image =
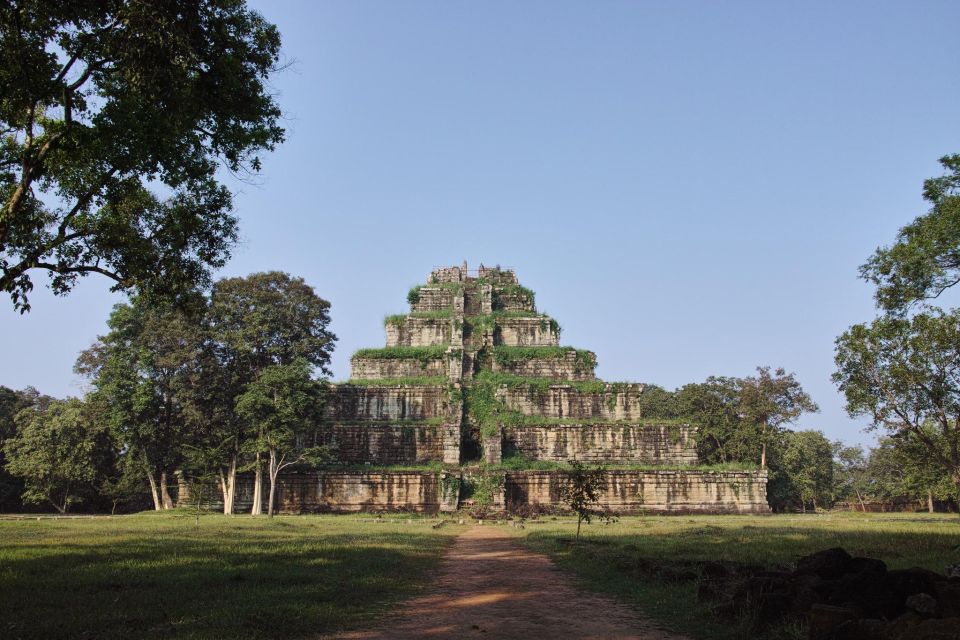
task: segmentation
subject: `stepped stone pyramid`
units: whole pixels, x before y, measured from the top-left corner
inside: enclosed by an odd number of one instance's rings
[[[434,269],[427,282],[409,291],[410,313],[385,318],[386,347],[359,350],[353,357],[350,381],[331,386],[323,424],[318,426],[318,439],[335,450],[340,466],[305,474],[291,474],[280,482],[281,507],[290,511],[396,509],[421,511],[452,510],[471,499],[470,489],[480,478],[494,476],[494,495],[488,496],[491,509],[556,508],[565,475],[561,464],[572,459],[609,466],[601,506],[616,512],[767,512],[765,471],[698,471],[694,427],[643,416],[643,383],[605,383],[595,378],[595,353],[561,346],[558,322],[537,311],[533,292],[520,285],[514,270],[482,267],[472,273],[465,265]]]

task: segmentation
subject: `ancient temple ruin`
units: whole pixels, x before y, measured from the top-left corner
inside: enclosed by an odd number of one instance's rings
[[[350,381],[330,387],[324,424],[318,426],[319,438],[335,452],[338,463],[319,471],[288,474],[280,482],[279,503],[285,511],[348,511],[373,510],[448,511],[479,502],[492,510],[524,511],[557,508],[567,460],[602,464],[608,469],[600,506],[619,513],[660,512],[766,513],[766,471],[711,471],[697,468],[694,426],[645,417],[642,409],[643,383],[606,383],[595,378],[596,354],[560,345],[560,327],[552,318],[537,311],[533,292],[520,285],[514,270],[482,267],[471,273],[465,266],[434,269],[427,282],[408,292],[409,313],[385,318],[386,347],[362,349],[353,355]]]

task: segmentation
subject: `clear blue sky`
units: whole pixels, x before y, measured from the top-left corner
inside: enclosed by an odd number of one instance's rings
[[[332,303],[333,328],[340,338],[333,363],[336,378],[347,378],[353,349],[383,344],[382,317],[405,309],[405,293],[436,265],[480,262],[512,266],[564,329],[563,342],[596,351],[602,378],[653,382],[672,388],[714,374],[740,376],[765,363],[795,372],[823,409],[799,423],[848,441],[869,441],[846,415],[831,381],[833,341],[848,325],[874,316],[870,287],[857,279],[857,268],[877,245],[891,242],[897,229],[925,209],[920,194],[922,179],[940,173],[936,158],[960,150],[957,109],[960,3],[954,2],[546,2],[253,2],[280,29],[291,68],[275,77],[274,87],[288,118],[288,142],[267,157],[256,185],[233,183],[243,238],[223,276],[277,268],[303,277]],[[68,299],[53,298],[40,275],[30,315],[16,316],[5,299],[0,314],[0,384],[17,388],[30,384],[54,395],[79,394],[83,387],[71,370],[77,353],[101,333],[114,297],[105,279],[88,278]]]

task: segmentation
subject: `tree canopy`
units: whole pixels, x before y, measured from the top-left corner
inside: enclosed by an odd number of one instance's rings
[[[941,157],[940,162],[947,171],[945,175],[924,181],[923,198],[932,204],[930,210],[900,230],[893,246],[879,248],[860,270],[861,276],[876,285],[877,305],[887,312],[901,313],[917,301],[936,298],[949,288],[960,282],[960,153]]]
[[[236,236],[236,219],[231,213],[231,194],[216,178],[220,166],[237,173],[260,170],[259,153],[283,141],[279,107],[265,83],[279,61],[280,39],[277,29],[239,0],[57,0],[0,2],[0,290],[10,295],[15,309],[28,311],[35,270],[48,271],[54,293],[67,294],[81,276],[96,272],[114,280],[114,288],[171,294],[209,282],[210,269],[223,266]]]
[[[111,446],[107,430],[92,417],[83,401],[73,398],[66,400],[52,401],[47,408],[31,407],[22,410],[16,418],[18,428],[16,436],[6,441],[4,446],[9,471],[25,481],[24,501],[35,503],[48,502],[63,514],[86,490],[93,489],[105,464],[97,463],[110,458]]]
[[[846,397],[847,409],[851,416],[868,416],[873,428],[882,428],[892,435],[909,436],[924,445],[932,463],[941,466],[960,485],[960,338],[960,310],[946,311],[932,309],[909,318],[883,316],[868,324],[856,324],[837,339],[836,356],[837,371],[832,377]]]

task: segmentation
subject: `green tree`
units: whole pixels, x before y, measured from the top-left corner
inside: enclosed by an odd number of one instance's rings
[[[571,468],[568,472],[566,482],[560,487],[560,499],[578,516],[576,537],[579,541],[582,522],[590,523],[593,516],[601,514],[595,507],[599,502],[599,496],[606,480],[606,473],[600,466],[589,470],[580,462],[572,459],[569,464]]]
[[[55,399],[42,394],[33,387],[28,387],[22,390],[16,391],[0,386],[0,511],[18,511],[22,506],[21,496],[24,490],[24,484],[22,478],[12,475],[5,467],[4,443],[16,435],[17,429],[15,418],[20,411],[27,408],[33,408],[43,412]]]
[[[767,467],[767,446],[773,436],[806,411],[815,412],[818,408],[792,373],[788,374],[781,368],[771,371],[770,367],[758,367],[756,376],[737,378],[712,376],[702,383],[686,385],[675,393],[675,411],[677,416],[689,420],[698,427],[697,441],[700,460],[705,463],[723,463],[733,461],[751,461],[759,459],[763,468]]]
[[[957,498],[957,488],[946,469],[929,455],[926,444],[910,432],[906,432],[882,439],[881,448],[886,449],[890,464],[896,467],[896,474],[888,474],[888,499],[916,502],[932,513],[935,509],[935,500],[948,500]],[[928,441],[947,452],[947,447],[941,435],[934,426],[929,424],[924,426]]]
[[[867,474],[867,458],[861,446],[844,446],[842,442],[836,441],[834,445],[834,499],[849,499],[855,497],[862,511],[866,511],[865,501],[869,494],[869,484]]]
[[[192,439],[192,401],[197,389],[205,383],[197,366],[203,343],[202,317],[203,301],[194,297],[190,306],[176,309],[154,306],[142,297],[135,297],[131,303],[115,306],[108,322],[110,331],[77,358],[76,371],[92,379],[97,402],[103,405],[116,438],[124,446],[125,453],[138,461],[149,482],[155,510],[168,509],[175,506],[167,485],[182,459],[182,447]]]
[[[767,468],[767,445],[770,434],[783,428],[785,424],[792,422],[804,412],[816,412],[820,410],[792,373],[788,375],[782,367],[772,372],[769,367],[757,367],[757,376],[740,379],[738,387],[738,413],[747,424],[755,426],[760,434],[761,453],[760,458],[761,468]]]
[[[322,410],[323,386],[311,378],[309,364],[301,358],[288,365],[276,365],[265,367],[237,400],[237,413],[258,429],[259,436],[255,444],[258,449],[268,453],[269,496],[268,501],[268,516],[274,517],[277,479],[280,472],[291,466],[306,463],[315,464],[324,457],[325,450],[321,447],[307,445],[307,441],[314,431]]]
[[[258,154],[282,142],[281,113],[265,81],[277,65],[280,47],[279,31],[240,0],[56,0],[26,0],[0,3],[0,253],[0,290],[10,295],[15,309],[28,310],[33,270],[49,271],[53,292],[68,293],[79,277],[98,272],[115,281],[115,288],[172,293],[207,282],[210,269],[223,266],[237,233],[229,191],[215,179],[221,165],[238,174],[260,170]]]
[[[785,432],[785,446],[781,455],[780,470],[789,476],[790,486],[795,490],[795,499],[805,513],[808,504],[815,508],[828,506],[832,503],[834,477],[833,476],[833,446],[822,432],[814,430]]]
[[[35,503],[49,502],[59,513],[64,513],[86,493],[94,489],[104,466],[104,457],[112,450],[107,429],[92,420],[83,401],[74,398],[51,402],[47,408],[29,407],[16,414],[17,434],[4,444],[8,470],[25,482],[24,501]]]
[[[688,420],[697,427],[697,446],[699,459],[703,464],[726,463],[732,461],[755,460],[760,451],[759,436],[755,425],[744,422],[739,411],[739,396],[740,380],[733,378],[712,376],[702,383],[691,383],[680,388],[675,394],[676,411],[678,416]]]
[[[930,210],[899,231],[895,243],[890,247],[880,247],[860,269],[861,276],[876,285],[876,298],[878,306],[887,312],[902,313],[917,301],[936,298],[949,288],[960,282],[960,154],[943,156],[939,161],[947,171],[945,175],[924,181],[923,198],[931,204]]]
[[[891,435],[904,438],[922,447],[925,465],[939,467],[951,478],[956,488],[960,491],[960,349],[960,310],[944,311],[929,309],[912,317],[881,317],[868,324],[855,325],[837,339],[835,360],[838,367],[832,378],[846,397],[846,410],[852,417],[869,416],[872,429],[881,428]]]
[[[215,354],[225,376],[222,381],[223,401],[234,407],[239,398],[264,370],[274,365],[290,365],[301,358],[321,374],[330,375],[328,367],[336,336],[328,330],[330,303],[318,296],[303,280],[281,272],[254,273],[244,278],[231,278],[218,281],[213,287],[210,303],[210,328]],[[262,427],[247,422],[224,419],[225,437],[232,444],[224,474],[224,486],[232,489],[241,452],[250,448],[249,443],[262,441]],[[262,465],[259,448],[254,447],[254,487],[253,514],[259,514],[262,502]]]

